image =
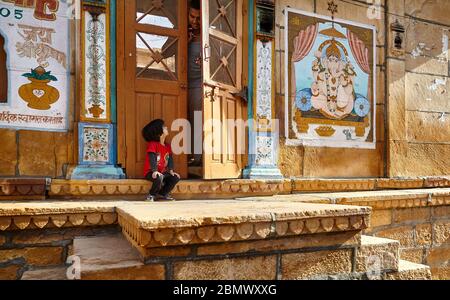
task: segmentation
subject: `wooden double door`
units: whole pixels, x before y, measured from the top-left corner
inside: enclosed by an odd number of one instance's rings
[[[142,137],[141,130],[151,120],[159,118],[164,119],[171,133],[169,140],[177,138],[177,144],[186,150],[190,150],[186,143],[190,135],[190,130],[185,130],[184,141],[180,143],[181,127],[172,127],[174,121],[188,118],[188,5],[188,0],[118,0],[117,29],[118,127],[118,162],[125,168],[128,178],[141,178],[145,159],[146,143]],[[234,126],[247,118],[246,105],[242,99],[235,96],[242,89],[244,80],[242,64],[243,54],[242,30],[243,26],[243,0],[208,0],[202,1],[202,60],[204,85],[203,90],[203,139],[204,143],[203,162],[203,179],[238,178],[241,174],[245,154],[241,148],[246,145],[245,134],[240,126]],[[176,169],[185,179],[188,174],[187,153],[174,155]],[[191,141],[196,144],[201,141]]]

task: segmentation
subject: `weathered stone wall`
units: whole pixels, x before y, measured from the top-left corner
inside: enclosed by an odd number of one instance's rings
[[[63,176],[66,166],[73,161],[73,136],[72,132],[66,133],[61,133],[47,132],[0,129],[0,176],[28,176],[49,177],[54,178]]]
[[[68,256],[72,255],[73,239],[78,236],[95,236],[120,232],[120,228],[115,225],[106,226],[71,228],[63,228],[26,230],[22,231],[20,230],[0,233],[0,280],[10,280],[21,279],[24,272],[30,269],[42,267],[54,267],[63,265],[66,263]]]
[[[389,87],[391,96],[389,100],[391,107],[389,116],[390,124],[390,155],[389,176],[401,176],[444,175],[450,173],[450,114],[450,95],[448,41],[450,26],[448,16],[450,12],[450,6],[447,0],[426,1],[422,0],[412,1],[394,1],[389,9],[394,13],[406,16],[403,20],[406,29],[406,56],[391,60],[390,70],[393,76],[389,80]]]
[[[384,0],[382,0],[381,19],[368,19],[367,14],[369,5],[361,1],[343,1],[335,0],[338,7],[337,18],[354,21],[366,24],[375,25],[377,29],[377,51],[378,55],[377,70],[377,150],[303,147],[289,147],[285,145],[285,140],[280,137],[279,166],[284,176],[309,177],[384,177],[386,149],[385,144],[385,116],[386,112],[385,101],[385,41]],[[302,1],[288,0],[278,0],[276,8],[276,69],[275,73],[279,74],[276,79],[276,116],[280,121],[280,131],[284,136],[284,127],[285,113],[284,109],[285,97],[284,92],[286,83],[284,65],[285,54],[284,37],[284,18],[283,9],[287,6],[297,9],[324,15],[330,16],[328,9],[328,0],[306,0]]]
[[[383,209],[375,209],[372,214],[371,221],[371,226],[366,232],[366,234],[397,240],[400,242],[400,257],[401,259],[421,264],[430,265],[433,279],[444,279],[448,280],[450,277],[450,206],[438,206],[434,207],[397,208]]]

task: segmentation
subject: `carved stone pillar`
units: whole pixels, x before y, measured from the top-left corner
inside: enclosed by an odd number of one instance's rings
[[[117,148],[116,127],[114,123],[116,114],[114,101],[115,97],[115,72],[110,72],[115,63],[115,58],[111,56],[111,52],[115,53],[115,26],[109,26],[115,23],[115,17],[111,20],[111,15],[115,16],[115,0],[86,0],[81,2],[81,58],[80,75],[81,87],[79,108],[78,139],[78,165],[67,175],[71,179],[116,179],[125,178],[123,170],[115,165],[117,160]]]
[[[255,5],[254,1],[249,1],[250,28],[249,30],[251,37],[250,44],[254,44],[254,58],[250,60],[249,69],[250,78],[252,78],[249,91],[249,120],[253,120],[250,125],[249,130],[249,165],[244,171],[244,177],[252,179],[282,179],[283,177],[277,166],[277,153],[279,133],[278,130],[278,122],[274,118],[274,109],[275,91],[274,86],[275,80],[274,63],[274,28],[275,24],[274,15],[274,1],[263,1],[257,0]]]

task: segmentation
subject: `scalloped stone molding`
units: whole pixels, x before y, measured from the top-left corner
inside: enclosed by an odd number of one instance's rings
[[[90,213],[88,214],[70,214],[48,215],[21,216],[5,217],[0,217],[0,231],[22,230],[35,229],[60,228],[93,226],[117,224],[117,213]]]
[[[41,200],[45,199],[46,189],[46,179],[37,179],[15,178],[9,179],[0,179],[0,200],[6,199],[17,200]]]
[[[277,180],[273,181],[265,180],[226,180],[222,181],[182,181],[178,184],[172,194],[179,199],[208,198],[219,198],[236,197],[236,195],[267,195],[286,194],[291,192],[291,180]],[[95,196],[127,196],[144,195],[149,192],[150,182],[143,180],[53,180],[48,194],[52,197],[72,197]]]
[[[401,179],[397,178],[389,179],[384,178],[380,179],[295,179],[273,180],[249,180],[241,179],[217,181],[181,181],[176,187],[173,194],[177,199],[218,199],[233,198],[245,196],[265,196],[296,193],[301,192],[335,192],[368,191],[404,189],[419,189],[439,187],[450,187],[450,179],[445,177],[437,178],[409,178]],[[96,197],[100,196],[107,197],[116,197],[121,196],[128,197],[145,195],[150,187],[150,183],[144,180],[53,180],[50,186],[49,196],[55,198],[65,198]]]
[[[117,208],[118,214],[118,221],[124,234],[133,245],[139,248],[151,248],[202,244],[224,242],[247,241],[312,234],[363,230],[369,227],[371,209],[366,207],[357,207],[341,205],[329,205],[289,202],[278,203],[272,202],[227,201],[222,204],[211,202],[203,202],[200,208],[194,201],[155,206],[131,205]],[[197,206],[197,211],[192,209]]]

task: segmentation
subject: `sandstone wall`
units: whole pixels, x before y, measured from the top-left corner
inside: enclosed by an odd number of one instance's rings
[[[383,177],[385,172],[386,151],[385,136],[385,117],[386,113],[385,100],[385,39],[384,0],[382,1],[381,19],[372,19],[367,18],[368,5],[361,1],[341,1],[337,0],[338,8],[337,18],[354,21],[366,24],[375,25],[377,29],[377,51],[378,55],[377,68],[377,146],[376,150],[303,147],[286,147],[284,138],[280,138],[279,159],[279,166],[284,176],[309,177]],[[284,109],[285,97],[284,91],[286,82],[285,78],[284,61],[285,48],[284,43],[284,18],[283,9],[287,6],[306,11],[329,16],[328,5],[329,0],[305,0],[301,1],[289,0],[278,0],[276,10],[276,58],[275,73],[280,74],[276,79],[276,115],[280,122],[282,135],[284,135],[284,125],[285,113]]]
[[[39,229],[22,231],[18,230],[4,233],[0,233],[0,280],[12,280],[21,279],[24,272],[30,269],[43,267],[46,268],[59,267],[65,264],[69,256],[72,255],[73,243],[74,238],[78,236],[94,236],[115,233],[120,231],[119,226],[112,226],[72,228],[58,228],[42,230]]]
[[[73,133],[42,132],[36,131],[18,131],[6,129],[0,129],[0,176],[25,176],[48,177],[54,178],[63,176],[66,166],[73,161]]]
[[[405,15],[404,23],[406,28],[406,56],[392,63],[392,73],[396,73],[389,82],[389,88],[392,96],[389,100],[393,105],[389,112],[390,128],[390,158],[389,175],[394,176],[405,176],[444,175],[450,173],[450,91],[448,46],[450,23],[448,16],[450,12],[449,2],[445,0],[428,1],[422,0],[396,1],[396,7],[392,6],[392,11],[398,14]]]
[[[450,206],[437,206],[435,207],[424,207],[406,208],[374,209],[371,219],[371,228],[365,232],[368,234],[400,241],[400,255],[401,259],[421,264],[430,265],[433,279],[444,279],[446,280],[450,278]]]

